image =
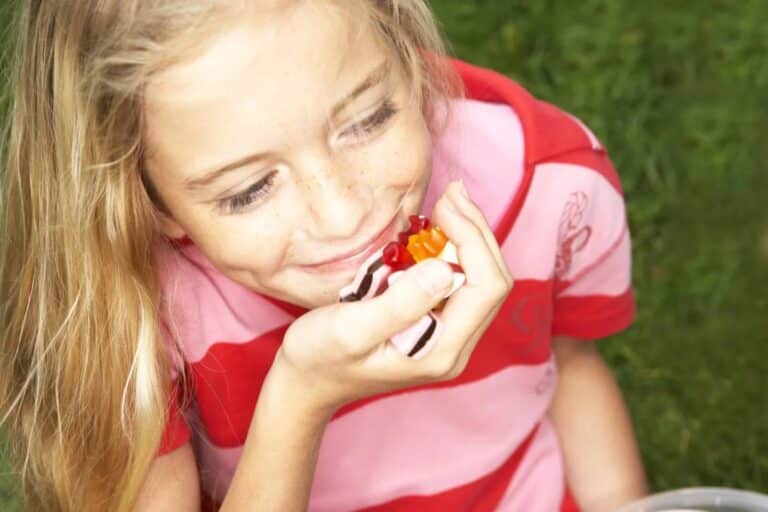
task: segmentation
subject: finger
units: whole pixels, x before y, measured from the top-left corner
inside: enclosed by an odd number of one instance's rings
[[[462,354],[471,353],[475,345],[487,328],[497,315],[508,293],[508,289],[501,287],[494,289],[483,289],[475,287],[462,287],[451,296],[442,311],[438,313],[441,324],[440,336],[434,347],[435,356],[439,359],[447,358],[460,359]]]
[[[459,262],[467,279],[467,285],[476,286],[491,286],[500,280],[505,283],[506,278],[480,229],[469,218],[459,211],[450,198],[444,195],[436,204],[433,214],[436,223],[456,247]]]
[[[366,365],[374,374],[387,381],[408,381],[412,379],[423,379],[427,376],[427,382],[436,379],[452,378],[465,369],[470,356],[485,330],[492,321],[498,311],[498,307],[487,314],[477,326],[473,323],[468,324],[468,330],[456,329],[452,322],[445,322],[445,312],[431,312],[438,320],[438,327],[430,344],[434,344],[434,348],[428,349],[428,353],[422,358],[407,358],[408,364],[403,364],[404,359],[403,354],[390,343],[380,346],[378,356],[366,361]]]
[[[460,212],[470,219],[481,232],[498,266],[506,278],[510,286],[513,280],[505,259],[502,253],[497,239],[484,214],[476,204],[472,200],[462,182],[452,182],[449,186],[445,193],[452,199],[454,204]]]
[[[500,310],[503,304],[503,300],[497,307],[496,306],[472,334],[463,347],[458,358],[457,364],[461,369],[465,368],[476,346],[482,338],[490,324],[494,321]]]
[[[368,300],[338,304],[336,310],[337,338],[356,347],[361,352],[370,351],[394,335],[417,321],[439,303],[447,294],[453,282],[453,271],[447,263],[435,258],[429,258],[410,268],[389,286],[385,292]]]

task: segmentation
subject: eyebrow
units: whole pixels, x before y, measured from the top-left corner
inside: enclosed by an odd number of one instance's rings
[[[226,174],[243,166],[263,160],[269,157],[270,153],[262,152],[243,157],[211,171],[207,172],[198,178],[192,178],[185,180],[185,189],[194,190],[206,187]],[[361,82],[348,94],[340,101],[335,105],[331,111],[331,117],[337,116],[339,112],[343,111],[348,105],[367,90],[374,87],[384,81],[389,74],[390,70],[389,61],[386,60],[381,63]]]

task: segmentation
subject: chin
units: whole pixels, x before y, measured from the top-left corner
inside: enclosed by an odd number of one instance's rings
[[[313,309],[338,303],[338,291],[334,290],[326,292],[322,292],[308,296],[306,295],[302,297],[291,300],[291,302],[308,309]]]
[[[297,287],[303,291],[297,293],[291,293],[285,294],[283,300],[308,309],[313,309],[338,303],[340,290],[354,277],[354,273],[350,276],[340,275],[332,278],[328,277],[318,279],[317,275],[313,279],[303,280],[303,284]],[[291,289],[296,290],[296,286]]]

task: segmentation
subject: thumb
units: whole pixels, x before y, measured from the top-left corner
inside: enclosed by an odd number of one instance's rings
[[[429,258],[410,268],[400,275],[384,293],[369,300],[356,303],[361,308],[360,317],[368,319],[368,330],[378,342],[388,339],[421,318],[447,296],[453,284],[453,271],[447,263],[437,258]]]

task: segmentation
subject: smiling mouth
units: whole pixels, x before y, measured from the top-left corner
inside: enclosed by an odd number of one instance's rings
[[[302,265],[301,268],[307,271],[324,273],[332,271],[336,271],[352,269],[357,269],[364,260],[396,236],[397,222],[398,217],[396,213],[388,224],[377,234],[373,238],[351,253],[344,254],[333,259],[314,264]]]

